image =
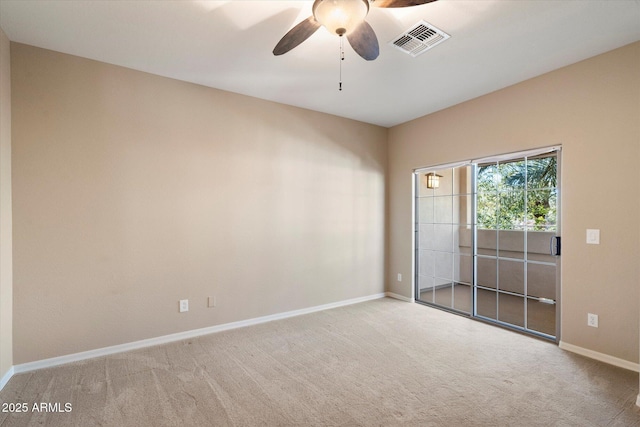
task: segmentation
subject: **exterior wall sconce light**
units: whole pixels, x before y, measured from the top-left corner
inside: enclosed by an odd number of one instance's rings
[[[425,178],[426,186],[428,189],[432,189],[439,188],[440,183],[439,182],[439,181],[442,176],[434,173],[435,172],[433,172],[425,174]]]

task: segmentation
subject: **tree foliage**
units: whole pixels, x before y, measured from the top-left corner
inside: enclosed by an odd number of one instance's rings
[[[477,219],[479,228],[490,229],[523,230],[554,230],[556,223],[557,189],[557,156],[523,159],[502,163],[495,163],[478,166],[477,179]]]

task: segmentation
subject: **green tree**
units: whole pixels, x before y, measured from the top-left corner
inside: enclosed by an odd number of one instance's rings
[[[554,229],[556,222],[556,209],[557,195],[556,191],[557,177],[557,156],[549,156],[540,158],[524,159],[502,163],[497,163],[482,165],[478,167],[477,184],[478,194],[477,213],[478,227],[488,229],[525,229],[541,230]]]

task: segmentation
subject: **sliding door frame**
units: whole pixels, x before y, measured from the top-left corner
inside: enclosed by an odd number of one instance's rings
[[[555,236],[561,236],[562,218],[561,190],[562,184],[561,163],[562,147],[558,145],[498,155],[460,162],[436,165],[414,169],[412,183],[412,222],[413,226],[412,239],[412,265],[413,269],[412,282],[412,299],[416,302],[477,320],[504,327],[557,342],[561,339],[561,256],[556,256],[555,311],[555,337],[515,325],[478,317],[476,308],[477,249],[477,176],[479,164],[494,162],[502,162],[519,158],[527,158],[554,153],[557,158],[556,167],[556,223]],[[472,304],[471,313],[462,312],[452,307],[445,307],[432,303],[420,301],[419,258],[419,228],[418,183],[421,175],[439,170],[454,168],[463,166],[472,166],[471,186],[472,204],[472,257],[473,261],[472,274]],[[525,306],[528,295],[524,295]]]

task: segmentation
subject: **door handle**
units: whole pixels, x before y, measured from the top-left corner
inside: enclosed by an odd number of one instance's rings
[[[555,256],[560,256],[561,254],[561,237],[559,236],[553,236],[550,240],[550,255]]]

